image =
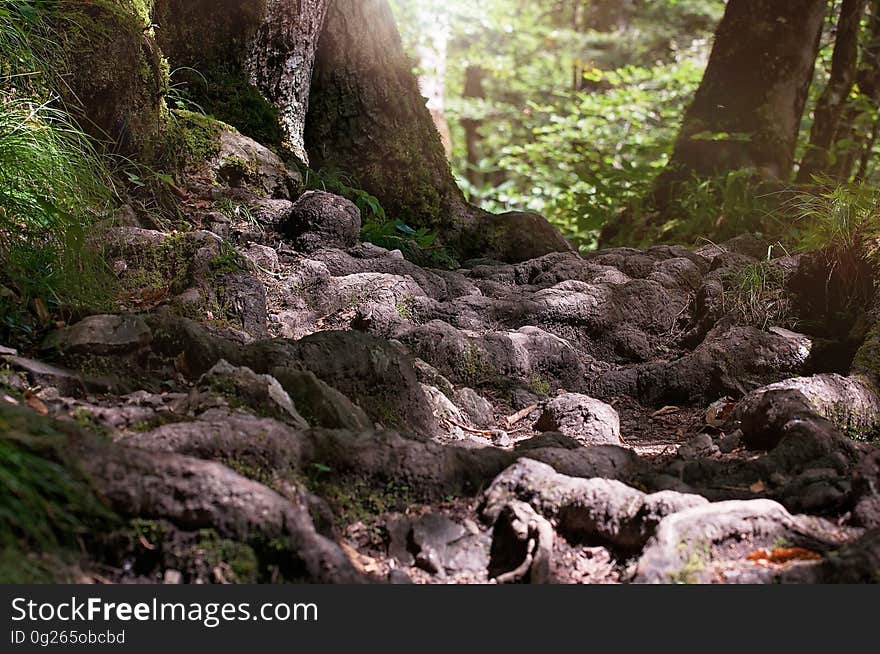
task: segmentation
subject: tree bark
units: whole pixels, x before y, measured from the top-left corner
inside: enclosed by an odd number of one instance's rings
[[[741,169],[753,169],[764,179],[787,181],[791,173],[798,132],[814,69],[827,4],[825,0],[730,0],[718,30],[706,72],[692,104],[687,111],[670,163],[655,185],[655,202],[661,210],[674,195],[677,183],[695,176],[706,177]]]
[[[360,186],[378,198],[388,214],[412,225],[444,230],[444,239],[455,241],[478,218],[479,212],[468,205],[453,178],[440,137],[418,87],[411,62],[406,56],[387,0],[332,0],[319,44],[312,84],[306,130],[306,144],[313,167],[342,170],[353,176]]]
[[[306,164],[307,159],[303,136],[314,57],[329,0],[155,0],[154,19],[160,26],[158,32],[160,45],[174,68],[194,68],[199,74],[192,77],[191,84],[196,91],[214,84],[221,84],[220,88],[208,88],[205,109],[255,138],[261,138],[249,125],[235,122],[237,118],[246,121],[254,110],[254,102],[261,96],[275,108],[281,133],[278,141]],[[242,115],[222,111],[225,102],[240,108]]]
[[[829,81],[818,102],[808,148],[800,167],[797,178],[797,182],[808,183],[814,175],[827,173],[832,159],[832,147],[837,140],[846,103],[854,86],[858,61],[858,49],[861,20],[864,13],[867,0],[843,0],[840,13]]]
[[[286,146],[304,163],[309,163],[304,140],[304,131],[309,99],[309,90],[317,45],[330,0],[268,0],[265,18],[249,44],[246,66],[252,82],[278,110]]]

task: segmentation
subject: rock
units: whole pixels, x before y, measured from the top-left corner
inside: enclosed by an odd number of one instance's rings
[[[88,375],[23,357],[11,356],[6,356],[2,358],[11,368],[22,371],[26,374],[33,384],[45,387],[54,387],[63,395],[71,397],[81,397],[89,393],[123,392],[124,388],[120,381],[112,377]]]
[[[163,583],[169,585],[177,585],[183,583],[183,576],[180,571],[171,569],[167,569],[164,573],[163,578]]]
[[[289,368],[273,368],[272,374],[287,392],[304,417],[314,426],[331,429],[368,430],[374,426],[362,409],[341,393],[316,377],[312,372]]]
[[[618,414],[611,406],[587,396],[568,393],[557,397],[546,404],[542,414],[535,426],[536,430],[546,432],[558,432],[570,437],[585,445],[610,444],[620,444],[620,422]]]
[[[754,450],[771,450],[777,446],[785,435],[787,429],[797,426],[804,421],[814,421],[817,417],[805,396],[797,390],[770,390],[761,394],[756,403],[749,406],[748,411],[741,414],[742,428],[742,442],[748,448]]]
[[[494,409],[492,404],[472,389],[464,387],[455,391],[454,396],[455,401],[461,409],[468,417],[472,423],[480,427],[487,427],[492,425],[495,421]]]
[[[413,565],[432,574],[484,573],[489,561],[489,538],[481,532],[475,534],[470,532],[460,524],[439,513],[430,513],[415,520],[399,519],[389,524],[388,528],[391,539],[388,552],[403,565]]]
[[[261,270],[270,273],[278,273],[280,265],[277,251],[272,248],[266,246],[255,244],[251,244],[241,251],[245,257]]]
[[[775,543],[783,541],[793,544],[812,545],[822,542],[817,534],[812,533],[809,524],[792,516],[778,503],[768,500],[722,502],[698,506],[672,514],[661,521],[654,536],[645,548],[638,562],[634,583],[699,583],[711,580],[714,563],[719,560],[741,559],[750,552],[762,548],[773,549]]]
[[[591,383],[589,392],[600,397],[610,397],[623,394],[636,397],[646,404],[657,406],[690,402],[709,403],[721,396],[739,397],[761,387],[801,373],[807,368],[811,347],[810,339],[786,337],[745,326],[719,327],[711,331],[697,348],[677,360],[666,363],[650,363],[610,370]]]
[[[219,464],[164,452],[154,452],[117,446],[95,446],[82,453],[82,467],[100,494],[120,516],[135,518],[147,516],[166,520],[185,530],[215,529],[221,536],[252,545],[259,556],[288,556],[297,579],[313,582],[360,583],[366,580],[355,569],[337,544],[318,534],[306,509],[292,503],[260,484],[239,475]]]
[[[575,478],[557,473],[551,466],[529,459],[521,459],[497,477],[483,495],[480,507],[481,514],[490,524],[494,523],[511,500],[526,502],[540,515],[555,522],[560,533],[572,541],[611,545],[628,550],[638,550],[649,540],[664,517],[680,511],[707,503],[704,498],[667,491],[648,495],[615,480],[597,478],[589,479]]]
[[[552,252],[572,252],[573,248],[557,229],[542,216],[538,214],[523,212],[513,212],[487,217],[492,221],[488,228],[491,232],[489,247],[495,257],[501,261],[515,263],[532,260]]]
[[[346,331],[324,331],[293,342],[282,340],[263,341],[247,346],[232,359],[235,363],[247,366],[258,372],[268,372],[277,367],[292,367],[310,371],[323,381],[344,394],[364,410],[373,422],[403,430],[413,437],[430,438],[438,435],[438,428],[430,405],[418,380],[410,358],[387,341],[365,333]]]
[[[709,434],[702,433],[695,436],[679,448],[678,452],[678,456],[684,459],[700,459],[709,458],[721,452]]]
[[[304,194],[294,205],[291,212],[279,226],[279,231],[299,249],[309,252],[322,248],[336,248],[347,249],[353,247],[359,242],[361,225],[360,210],[350,201],[330,193],[311,191]]]
[[[742,399],[735,411],[734,418],[741,420],[743,416],[753,413],[761,403],[763,396],[769,392],[788,391],[799,393],[804,397],[813,411],[834,423],[839,429],[847,432],[870,433],[880,425],[880,399],[869,383],[855,377],[845,377],[835,374],[822,374],[809,377],[802,377],[789,379],[757,389]]]
[[[494,525],[488,572],[490,578],[495,579],[497,583],[517,583],[544,584],[551,583],[551,566],[555,535],[552,525],[545,519],[536,513],[530,505],[519,501],[511,501],[501,511]]]
[[[245,405],[258,415],[278,419],[298,429],[309,429],[309,424],[298,412],[289,395],[278,381],[272,376],[258,374],[246,367],[234,367],[225,360],[221,360],[200,378],[199,386],[202,390],[220,394],[230,400],[233,407],[240,403]]]
[[[267,324],[267,302],[265,286],[258,278],[249,272],[239,271],[216,276],[213,281],[217,304],[221,312],[215,319],[225,318],[234,321],[239,328],[253,338],[264,338],[268,335]]]
[[[519,442],[516,446],[516,451],[521,452],[525,452],[538,449],[563,449],[574,450],[585,447],[575,439],[558,432],[546,432],[532,438]]]
[[[557,383],[563,385],[583,383],[584,369],[582,358],[568,341],[538,328],[525,327],[509,332],[490,331],[482,333],[473,330],[459,329],[444,321],[434,320],[424,324],[405,327],[398,336],[415,354],[436,368],[448,379],[471,388],[514,380],[524,386]]]
[[[467,440],[471,437],[468,432],[461,427],[466,427],[468,421],[461,412],[442,391],[435,387],[423,384],[422,388],[440,428],[439,442],[451,442]]]
[[[448,397],[454,396],[455,392],[454,386],[434,367],[419,358],[415,358],[413,362],[420,383],[436,387]]]
[[[288,199],[298,191],[302,183],[299,174],[291,171],[275,153],[248,137],[234,130],[222,129],[219,135],[219,154],[208,164],[216,181],[234,188],[239,187],[247,187],[259,194],[274,198]]]
[[[143,319],[134,315],[96,315],[84,319],[74,325],[57,330],[48,335],[41,346],[43,350],[53,350],[64,355],[95,355],[100,356],[118,354],[130,354],[149,345],[152,339],[151,329]]]

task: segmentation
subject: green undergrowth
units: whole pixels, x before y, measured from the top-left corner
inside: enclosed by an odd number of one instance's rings
[[[340,475],[330,467],[314,462],[305,475],[305,484],[309,491],[325,500],[331,509],[339,526],[344,526],[360,522],[369,523],[372,519],[390,512],[402,512],[417,502],[419,498],[411,487],[406,484],[392,480],[383,483],[354,475]]]
[[[417,229],[411,227],[402,221],[389,216],[381,203],[376,197],[360,188],[352,177],[339,171],[306,169],[304,177],[306,188],[310,190],[321,190],[341,196],[353,202],[361,212],[362,222],[361,240],[389,250],[399,250],[406,259],[420,266],[451,270],[459,267],[459,263],[451,249],[442,244],[442,234],[424,227]]]
[[[0,0],[0,93],[0,261],[0,337],[9,340],[25,338],[39,331],[51,316],[89,306],[103,307],[108,302],[105,266],[98,250],[89,246],[86,238],[93,222],[105,217],[115,201],[115,188],[105,164],[89,137],[74,124],[55,91],[57,79],[52,65],[58,55],[53,42],[54,32],[46,13],[52,3]]]
[[[731,272],[724,277],[725,289],[725,301],[728,309],[736,311],[742,322],[764,329],[772,326],[795,327],[797,322],[792,312],[791,301],[786,289],[786,278],[782,269],[773,265],[769,258]]]
[[[246,74],[237,66],[219,64],[213,67],[196,69],[185,67],[172,71],[172,96],[168,101],[172,109],[198,111],[237,128],[241,133],[268,147],[278,150],[282,148],[283,137],[277,110],[247,79]]]

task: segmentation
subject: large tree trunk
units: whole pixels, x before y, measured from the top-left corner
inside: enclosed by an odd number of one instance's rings
[[[319,44],[312,84],[305,143],[313,166],[338,169],[352,175],[361,186],[380,200],[389,215],[414,225],[449,230],[461,235],[477,219],[478,213],[466,203],[453,178],[440,137],[421,94],[409,60],[404,52],[387,0],[332,0]]]
[[[515,213],[493,216],[467,203],[452,175],[439,134],[419,90],[411,60],[407,59],[387,0],[331,0],[315,63],[306,128],[306,144],[313,167],[335,169],[350,174],[363,189],[377,197],[390,217],[417,227],[426,227],[437,231],[442,242],[453,247],[459,256],[490,256],[506,261],[520,261],[571,248],[555,228],[537,214]]]
[[[858,59],[858,49],[861,20],[864,13],[867,0],[843,0],[832,61],[832,68],[829,81],[818,102],[810,138],[809,148],[801,164],[797,178],[799,182],[808,183],[814,175],[827,173],[831,159],[831,150],[838,137],[844,110],[855,81]]]
[[[283,145],[307,164],[303,135],[314,56],[329,0],[155,0],[154,19],[159,25],[159,41],[173,68],[180,68],[189,82],[189,87],[205,110],[230,123],[248,135],[273,145]],[[276,108],[278,126],[269,126],[278,134],[271,138],[263,121],[275,122],[275,117],[261,115],[272,109],[265,101]],[[199,73],[185,75],[191,67]]]
[[[276,106],[287,146],[303,163],[308,163],[304,139],[305,120],[308,108],[309,90],[317,45],[330,0],[268,0],[266,13],[263,21],[250,43],[246,63],[252,81],[262,94]]]
[[[754,169],[762,178],[788,181],[791,172],[799,127],[812,77],[827,5],[826,0],[730,0],[718,30],[706,72],[692,104],[687,112],[669,165],[660,178],[655,189],[655,199],[661,209],[673,195],[676,183],[695,176],[708,177],[739,169]]]

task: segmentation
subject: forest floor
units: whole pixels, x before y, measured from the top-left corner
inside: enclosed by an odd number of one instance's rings
[[[298,197],[207,184],[194,176],[182,205],[194,227],[186,232],[163,231],[129,211],[101,236],[125,292],[119,311],[62,325],[31,351],[3,350],[1,418],[12,431],[56,430],[70,440],[66,450],[121,521],[81,535],[81,547],[64,564],[68,578],[88,582],[165,583],[280,581],[434,583],[807,582],[880,580],[880,448],[868,441],[879,401],[848,374],[848,361],[818,367],[819,339],[779,326],[749,324],[725,283],[733,274],[764,261],[766,245],[749,236],[695,250],[676,246],[550,254],[517,264],[477,259],[454,271],[418,267],[396,252],[359,242],[360,218],[352,203],[319,191]],[[769,263],[793,277],[804,259],[795,255]],[[279,188],[270,165],[254,180],[264,189]]]

